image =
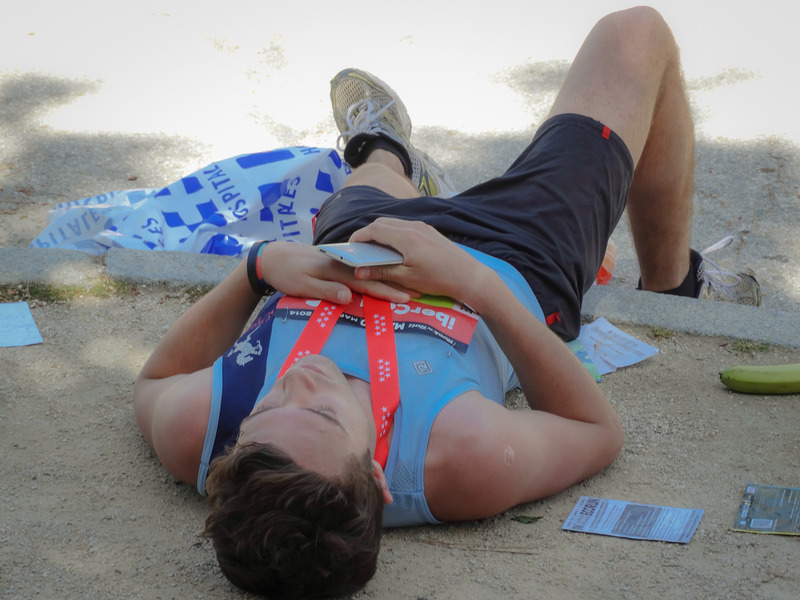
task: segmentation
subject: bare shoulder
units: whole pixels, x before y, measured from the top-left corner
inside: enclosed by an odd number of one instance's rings
[[[590,476],[611,463],[619,451],[619,438],[602,425],[566,418],[542,411],[525,409],[509,410],[475,392],[469,392],[456,398],[442,410],[434,422],[430,436],[424,471],[425,496],[433,516],[443,520],[470,520],[495,515],[516,505],[548,496]]]
[[[163,466],[176,477],[188,483],[195,483],[209,419],[212,391],[212,369],[208,368],[194,373],[177,375],[161,379],[138,380],[134,390],[134,405],[137,422],[143,435],[154,450]]]
[[[425,462],[425,495],[432,512],[438,518],[449,520],[458,509],[459,499],[475,498],[486,484],[485,472],[498,470],[509,459],[507,445],[499,434],[503,423],[509,417],[509,410],[484,397],[476,391],[470,391],[458,397],[445,406],[436,418],[431,430]]]

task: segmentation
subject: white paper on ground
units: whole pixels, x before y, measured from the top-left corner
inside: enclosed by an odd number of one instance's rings
[[[579,335],[578,339],[584,347],[601,375],[613,372],[618,368],[633,365],[657,354],[659,350],[633,337],[610,324],[606,319],[600,318],[592,323],[583,326]]]

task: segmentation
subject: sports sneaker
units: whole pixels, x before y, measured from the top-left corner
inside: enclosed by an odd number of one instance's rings
[[[454,195],[456,190],[443,169],[428,155],[414,147],[410,141],[412,125],[404,104],[395,92],[385,83],[370,73],[355,69],[344,69],[331,80],[331,99],[334,118],[340,133],[337,143],[337,148],[342,151],[347,142],[358,134],[369,133],[382,133],[405,147],[409,155],[412,169],[411,179],[423,195],[446,197]]]
[[[728,236],[701,252],[702,261],[698,270],[698,279],[700,283],[700,290],[699,299],[723,301],[753,306],[762,306],[762,294],[757,280],[752,276],[742,273],[735,274],[722,269],[715,263],[706,257],[707,255],[727,246],[733,241],[732,236]]]

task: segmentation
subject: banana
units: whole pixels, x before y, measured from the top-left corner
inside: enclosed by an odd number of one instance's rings
[[[763,366],[735,366],[724,369],[720,374],[720,378],[723,384],[732,390],[743,393],[760,394],[793,394],[800,393],[800,364],[785,364],[787,365]]]

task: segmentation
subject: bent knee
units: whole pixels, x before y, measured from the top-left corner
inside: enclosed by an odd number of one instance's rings
[[[613,23],[618,27],[622,28],[632,35],[636,35],[640,33],[650,34],[665,31],[669,32],[669,27],[659,11],[654,8],[647,6],[640,6],[622,10],[612,13],[601,19],[601,22],[608,21]]]
[[[654,8],[647,6],[640,6],[609,14],[598,22],[598,28],[605,28],[616,40],[615,44],[619,51],[626,55],[631,62],[655,61],[669,60],[678,56],[678,47],[670,28],[660,13]]]

